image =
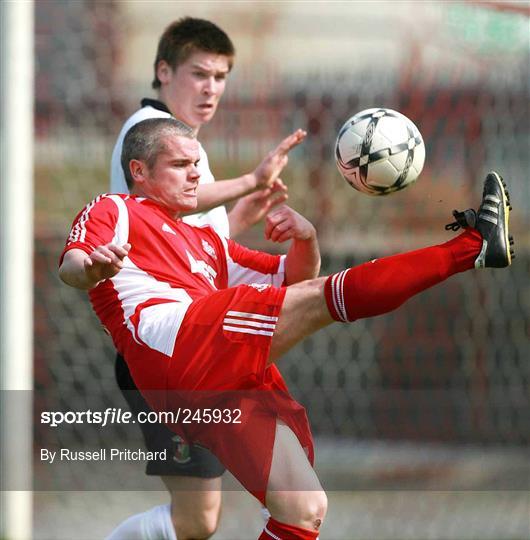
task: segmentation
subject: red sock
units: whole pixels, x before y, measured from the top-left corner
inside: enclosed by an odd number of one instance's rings
[[[314,540],[318,538],[319,532],[317,531],[312,531],[295,526],[278,522],[271,517],[268,521],[258,540]]]
[[[376,260],[354,267],[328,277],[325,286],[325,297],[330,314],[337,321],[349,322],[362,318],[370,317],[386,313],[395,309],[414,295],[446,279],[453,274],[471,269],[482,245],[482,237],[475,229],[469,229],[457,237],[443,244]]]

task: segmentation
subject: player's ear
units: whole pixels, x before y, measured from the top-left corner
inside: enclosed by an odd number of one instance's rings
[[[143,161],[135,159],[131,159],[129,163],[129,168],[130,172],[135,184],[141,184],[146,181],[147,170],[147,166]]]
[[[167,84],[172,74],[173,70],[165,60],[160,60],[157,65],[156,73],[157,77],[161,84]]]

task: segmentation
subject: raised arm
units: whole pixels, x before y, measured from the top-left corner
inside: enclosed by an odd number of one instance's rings
[[[110,243],[105,245],[99,246],[89,255],[84,250],[75,248],[66,252],[59,269],[59,275],[62,281],[71,286],[80,289],[87,290],[93,288],[100,282],[116,275],[123,268],[123,260],[127,255],[130,249],[130,243],[120,246]]]
[[[282,205],[270,213],[266,218],[265,237],[271,241],[280,243],[288,240],[292,240],[285,262],[285,284],[290,285],[308,279],[312,279],[318,276],[321,261],[316,231],[313,225],[304,217],[286,205]]]
[[[288,162],[288,152],[303,141],[306,135],[305,131],[298,129],[282,141],[276,148],[269,152],[258,166],[252,172],[233,179],[220,180],[210,184],[199,184],[198,189],[198,201],[197,212],[203,212],[215,207],[232,201],[258,190],[265,190],[274,186],[281,172]]]

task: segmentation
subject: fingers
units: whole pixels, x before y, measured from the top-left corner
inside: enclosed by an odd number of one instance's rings
[[[287,200],[288,196],[288,188],[279,177],[270,186],[257,191],[245,197],[247,200],[252,201],[261,205],[266,205],[269,201],[273,201],[277,198],[282,201]],[[275,205],[280,203],[275,202]]]
[[[130,250],[131,246],[131,245],[127,243],[122,246],[120,246],[112,244],[107,245],[108,249],[114,253],[120,260],[123,260],[128,254]]]
[[[265,238],[273,242],[279,243],[290,239],[294,237],[294,232],[293,228],[291,224],[283,222],[277,225],[272,226],[268,232],[268,237],[266,234]]]
[[[293,238],[294,234],[292,230],[290,229],[289,229],[278,235],[275,239],[270,239],[273,241],[277,243],[282,243],[287,241]]]
[[[286,185],[284,183],[281,178],[276,178],[272,185],[270,187],[271,192],[283,192],[287,193],[288,189]]]
[[[110,243],[109,244],[97,246],[90,255],[86,256],[83,262],[85,277],[92,286],[96,286],[98,283],[111,278],[120,272],[123,267],[123,261],[131,249],[131,245],[127,243],[121,246]]]
[[[285,155],[292,149],[301,143],[305,139],[307,132],[301,129],[298,129],[290,135],[285,138],[277,147],[275,151],[276,153]]]
[[[268,207],[267,212],[272,208],[277,207],[283,203],[288,199],[288,188],[279,177],[278,177],[269,189],[269,194],[267,195],[266,202]]]
[[[287,216],[289,208],[285,205],[271,212],[267,216],[267,223],[270,223],[272,225],[276,225],[285,220]]]
[[[275,207],[284,202],[288,199],[288,188],[279,177],[270,187],[258,192],[255,200],[261,204],[264,212],[268,212],[271,208]]]
[[[264,235],[267,240],[271,240],[271,235],[277,223],[276,222],[273,218],[272,214],[270,214],[266,216],[264,232]]]
[[[306,219],[288,206],[283,204],[268,214],[266,219],[265,238],[279,243],[290,239],[303,240],[309,240],[315,236],[316,232],[312,224]]]
[[[289,208],[284,205],[267,215],[265,230],[265,238],[274,242],[284,241],[291,238],[293,234],[293,229],[294,225],[291,214],[287,210]]]
[[[112,259],[113,255],[111,251],[105,246],[99,246],[90,254],[89,259],[91,260],[92,264],[96,263],[105,264],[112,264]]]
[[[85,267],[92,267],[96,264],[102,265],[113,266],[118,269],[123,268],[123,260],[129,253],[131,246],[129,243],[119,246],[114,244],[110,244],[99,246],[85,259]]]
[[[267,211],[276,207],[284,203],[288,200],[288,196],[286,192],[281,194],[273,197],[272,196],[268,198],[267,203]]]
[[[273,150],[267,154],[267,155],[253,172],[256,182],[256,187],[259,189],[265,187],[271,187],[278,178],[279,175],[288,162],[288,152],[303,141],[306,136],[305,130],[298,129],[286,138]]]

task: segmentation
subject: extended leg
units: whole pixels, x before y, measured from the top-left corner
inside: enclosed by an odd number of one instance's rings
[[[376,260],[343,271],[327,278],[319,278],[288,287],[272,343],[270,362],[274,362],[285,352],[299,341],[335,320],[345,322],[383,314],[395,309],[413,296],[443,281],[453,274],[474,268],[507,266],[512,263],[513,251],[510,245],[513,241],[508,233],[509,212],[511,208],[504,182],[497,173],[489,173],[484,183],[483,199],[477,215],[472,209],[463,213],[455,212],[457,222],[450,227],[456,230],[461,227],[468,229],[457,237],[443,244]]]

